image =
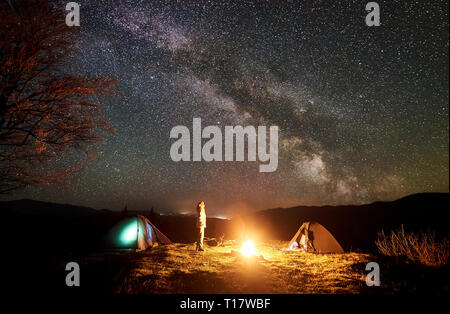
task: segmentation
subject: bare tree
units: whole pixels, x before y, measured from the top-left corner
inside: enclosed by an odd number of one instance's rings
[[[96,155],[92,153],[93,145],[103,139],[106,134],[115,132],[102,113],[102,105],[97,97],[113,93],[112,88],[116,83],[115,79],[103,77],[90,77],[72,73],[65,68],[67,56],[75,50],[74,44],[77,31],[65,25],[63,11],[58,14],[44,1],[21,1],[19,7],[12,7],[6,2],[0,2],[0,193],[6,193],[26,185],[62,184],[73,174],[80,169]]]

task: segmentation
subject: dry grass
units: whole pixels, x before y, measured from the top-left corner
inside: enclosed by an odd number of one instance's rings
[[[376,242],[379,252],[388,256],[403,256],[416,263],[419,263],[428,266],[439,267],[447,264],[449,260],[449,240],[445,238],[440,241],[436,241],[434,233],[430,232],[412,233],[414,232],[405,232],[403,225],[400,229],[392,231],[388,237],[383,231],[379,234],[379,238]]]
[[[274,242],[256,245],[258,254],[262,254],[264,258],[249,258],[229,253],[240,248],[233,242],[228,240],[223,247],[206,247],[206,252],[196,252],[194,244],[175,244],[157,247],[145,252],[134,253],[132,265],[118,275],[114,293],[121,293],[331,293],[360,293],[365,286],[364,266],[371,259],[371,255],[354,253],[342,254],[314,254],[297,251],[284,251],[275,248],[287,247],[287,242]]]
[[[449,267],[428,267],[415,263],[411,263],[399,258],[356,253],[334,254],[316,254],[299,251],[287,251],[281,249],[287,247],[287,242],[273,241],[266,243],[256,243],[257,254],[262,254],[264,258],[247,258],[239,254],[231,254],[232,250],[239,250],[240,246],[235,241],[226,241],[223,246],[205,246],[205,252],[195,252],[195,244],[183,244],[177,243],[165,246],[159,246],[143,252],[112,252],[94,253],[78,258],[82,272],[82,290],[86,293],[156,294],[189,293],[195,294],[216,293],[244,293],[333,294],[373,294],[417,293],[448,294],[449,289],[448,280]],[[365,269],[367,262],[378,262],[381,270],[381,287],[368,287],[364,281],[368,272]],[[55,270],[60,269],[60,272],[53,274],[54,282],[65,283],[59,279],[65,275],[64,268],[67,260],[56,261],[59,266],[49,268]]]

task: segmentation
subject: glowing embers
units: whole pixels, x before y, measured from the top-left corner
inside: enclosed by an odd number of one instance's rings
[[[236,256],[237,258],[241,258],[245,260],[261,259],[265,259],[262,255],[258,255],[256,248],[252,240],[246,240],[242,245],[240,249],[241,250],[233,250],[229,253],[233,256]]]
[[[248,257],[253,256],[257,256],[256,250],[252,241],[251,240],[247,240],[242,246],[241,250],[240,250],[243,255]]]

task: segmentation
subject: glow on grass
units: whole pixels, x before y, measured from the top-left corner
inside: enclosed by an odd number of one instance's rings
[[[253,243],[251,240],[247,240],[242,246],[241,251],[242,254],[246,256],[256,256],[257,254]]]

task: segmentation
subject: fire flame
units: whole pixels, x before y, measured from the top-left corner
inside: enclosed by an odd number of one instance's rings
[[[247,240],[242,246],[241,251],[242,254],[246,256],[252,256],[252,255],[256,256],[257,254],[253,243],[251,240]]]

